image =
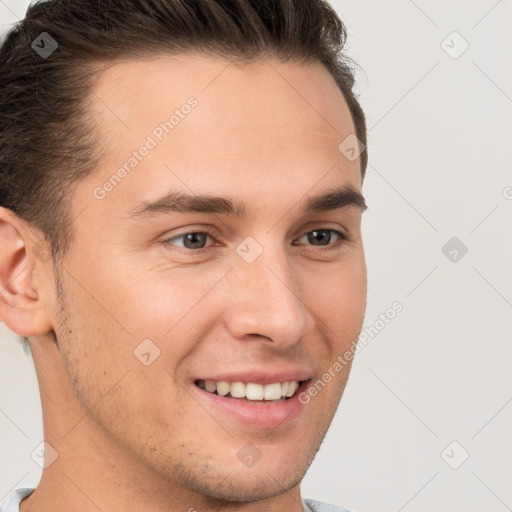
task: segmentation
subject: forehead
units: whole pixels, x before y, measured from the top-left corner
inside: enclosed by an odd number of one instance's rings
[[[220,109],[229,105],[242,107],[241,113],[254,114],[254,109],[261,114],[259,118],[272,109],[276,114],[290,106],[299,107],[298,111],[308,111],[314,113],[332,128],[339,128],[341,122],[350,120],[339,114],[348,112],[343,96],[327,69],[320,62],[300,63],[293,61],[281,61],[271,58],[254,61],[230,60],[221,56],[188,53],[177,55],[158,54],[145,58],[118,59],[99,72],[94,94],[112,114],[123,113],[134,121],[138,120],[137,111],[143,109],[148,113],[165,103],[172,107],[172,102],[191,95],[200,96],[205,100],[213,100]],[[128,101],[136,99],[135,103]]]
[[[271,59],[241,64],[216,56],[186,54],[178,56],[160,55],[145,59],[134,59],[115,62],[101,73],[90,98],[97,126],[106,150],[105,158],[88,187],[100,185],[124,165],[131,176],[109,193],[109,205],[121,200],[133,203],[138,199],[149,199],[178,184],[177,175],[192,192],[217,192],[225,186],[242,191],[245,185],[254,189],[270,180],[278,186],[290,188],[293,176],[293,186],[307,188],[322,175],[329,174],[330,186],[348,181],[358,189],[360,185],[359,161],[348,161],[337,149],[340,143],[355,130],[347,104],[329,72],[319,63],[301,64],[293,61],[283,62]],[[150,140],[153,147],[142,157],[133,155]],[[125,163],[138,157],[132,172]],[[157,181],[161,185],[160,190],[154,190]]]

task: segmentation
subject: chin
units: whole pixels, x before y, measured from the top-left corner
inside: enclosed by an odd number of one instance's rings
[[[275,474],[267,468],[262,467],[261,469],[252,473],[242,474],[239,471],[236,476],[232,475],[227,477],[218,474],[212,477],[216,482],[209,479],[205,481],[200,479],[198,490],[201,494],[219,502],[251,502],[274,498],[285,493],[300,484],[304,474],[290,474],[290,466],[284,474]]]
[[[312,460],[298,459],[296,450],[294,460],[286,451],[279,455],[271,454],[273,445],[267,445],[268,457],[263,455],[261,459],[253,465],[244,466],[238,459],[227,461],[221,461],[213,457],[202,463],[192,465],[181,465],[172,467],[172,476],[169,472],[169,466],[165,469],[166,477],[179,482],[183,486],[207,499],[210,507],[219,506],[227,503],[260,501],[281,495],[300,484]]]

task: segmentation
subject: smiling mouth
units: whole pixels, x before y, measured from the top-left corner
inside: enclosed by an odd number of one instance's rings
[[[230,382],[198,379],[193,383],[200,388],[210,393],[223,397],[229,397],[252,403],[276,403],[288,400],[296,394],[301,383],[307,381],[291,381],[277,382],[264,385],[258,383],[244,382]]]

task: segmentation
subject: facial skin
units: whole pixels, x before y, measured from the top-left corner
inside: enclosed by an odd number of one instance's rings
[[[101,75],[90,101],[108,154],[96,173],[78,184],[71,201],[76,237],[58,273],[62,296],[59,302],[51,263],[33,255],[38,233],[8,211],[0,209],[1,271],[2,287],[0,315],[12,332],[29,337],[41,392],[45,439],[60,455],[43,473],[38,489],[21,503],[21,511],[184,511],[188,510],[301,511],[300,483],[322,441],[341,398],[350,367],[346,366],[291,420],[271,429],[246,425],[212,407],[193,383],[202,376],[257,370],[305,369],[314,383],[357,338],[362,325],[366,299],[366,272],[360,228],[362,209],[356,205],[312,213],[303,211],[309,198],[346,187],[361,192],[359,160],[349,161],[337,148],[355,130],[345,100],[328,72],[319,64],[284,63],[272,60],[237,66],[220,57],[190,55],[118,62]],[[170,191],[228,197],[246,207],[247,216],[239,218],[221,213],[172,212],[129,218],[129,212],[146,202],[154,201]],[[95,192],[133,155],[155,128],[193,95],[198,104],[102,199],[96,199]],[[235,249],[249,236],[264,250],[251,264],[245,261]],[[147,338],[159,349],[160,355],[146,367],[133,352]],[[186,248],[186,238],[165,242],[171,237],[211,230],[202,250]],[[337,234],[325,245],[316,245],[312,230],[338,230],[348,237],[336,248]],[[252,467],[245,466],[236,454],[250,442],[262,456]]]

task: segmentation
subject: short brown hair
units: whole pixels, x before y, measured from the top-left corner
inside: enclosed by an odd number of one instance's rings
[[[101,142],[95,138],[94,121],[88,114],[86,100],[91,91],[102,65],[120,58],[146,57],[158,53],[180,54],[199,51],[245,62],[266,56],[305,63],[315,61],[323,63],[343,93],[353,118],[357,137],[366,147],[366,126],[364,113],[353,92],[354,81],[353,62],[342,54],[346,39],[346,28],[332,7],[323,0],[111,0],[104,2],[89,0],[50,0],[33,3],[28,9],[25,17],[8,32],[0,47],[0,205],[41,230],[50,246],[54,262],[65,255],[72,241],[71,194],[79,181],[92,173],[101,159]],[[42,37],[51,42],[47,34],[59,45],[46,59],[33,45]],[[360,162],[362,180],[367,166],[367,151],[362,152]]]

